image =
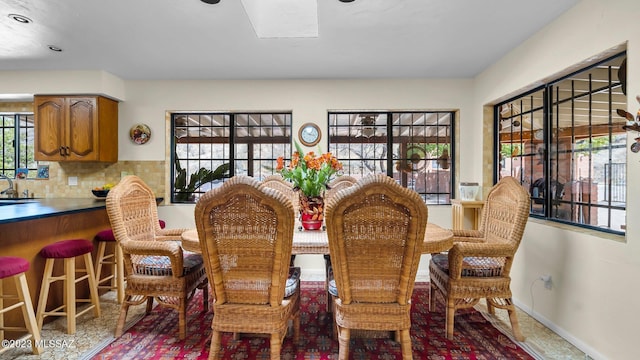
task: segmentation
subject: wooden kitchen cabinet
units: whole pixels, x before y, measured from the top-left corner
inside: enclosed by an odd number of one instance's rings
[[[35,95],[34,99],[35,135],[35,160],[50,161],[82,161],[105,162],[118,162],[118,102],[102,96],[71,96]]]

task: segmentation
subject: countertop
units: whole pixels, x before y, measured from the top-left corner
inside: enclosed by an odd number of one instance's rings
[[[6,199],[0,199],[3,204],[0,205],[0,224],[10,223],[75,213],[79,212],[97,210],[106,208],[105,199],[89,198],[44,198],[40,199],[12,199],[9,201],[24,202],[19,204],[3,205],[8,202]],[[164,198],[157,198],[159,204]]]

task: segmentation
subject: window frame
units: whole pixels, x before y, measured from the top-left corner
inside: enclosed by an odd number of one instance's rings
[[[255,165],[262,169],[271,169],[269,175],[274,174],[278,156],[291,157],[292,145],[292,111],[243,111],[239,112],[219,111],[198,112],[183,111],[170,113],[171,133],[171,150],[170,195],[171,203],[195,203],[199,197],[209,189],[199,189],[194,190],[190,199],[184,200],[176,199],[177,192],[175,186],[177,172],[176,165],[176,151],[178,143],[198,145],[199,151],[198,156],[179,160],[182,168],[182,163],[186,161],[186,178],[188,182],[191,175],[195,173],[194,169],[190,169],[189,162],[196,163],[198,168],[204,168],[212,170],[225,163],[229,163],[229,171],[218,183],[210,184],[211,188],[219,186],[227,179],[237,174],[260,177],[260,174],[255,174]],[[176,124],[178,117],[207,117],[223,119],[222,125],[213,125],[213,120],[210,125],[184,125]],[[211,144],[213,153],[213,145],[223,145],[223,156],[216,158],[203,158],[201,154],[203,144]],[[271,157],[256,156],[252,145],[272,145]],[[273,121],[276,116],[281,116],[284,123],[280,124],[262,125],[263,116],[270,116]],[[247,145],[247,158],[240,159],[236,156],[239,146]],[[206,131],[210,133],[221,132],[224,136],[189,136],[189,131],[202,134]],[[283,135],[267,137],[260,135],[270,127],[272,135],[279,131],[283,131]],[[252,117],[259,117],[260,125],[252,125],[248,123]],[[274,145],[283,147],[283,152],[274,153]],[[258,130],[260,136],[249,136],[253,130]],[[246,124],[242,124],[239,120],[246,115]],[[175,136],[180,132],[186,131],[187,136]],[[246,164],[244,169],[238,168],[242,164]],[[247,136],[239,135],[243,130]],[[262,149],[258,149],[258,153],[262,153]],[[264,164],[260,162],[266,162],[271,164]],[[184,138],[185,140],[175,140]]]
[[[35,158],[35,142],[34,133],[35,129],[34,120],[34,112],[0,112],[2,119],[0,123],[2,146],[1,151],[2,159],[0,163],[0,174],[3,174],[12,179],[15,179],[18,169],[28,169],[27,179],[35,179],[37,176],[37,168],[38,164]],[[12,141],[12,146],[11,154],[13,161],[13,167],[7,166],[7,150],[5,146],[5,141]],[[13,129],[13,140],[5,140],[5,129]],[[5,117],[13,118],[13,125],[9,126],[5,126]]]
[[[621,51],[590,64],[568,74],[547,80],[539,86],[500,102],[494,105],[494,163],[493,180],[496,184],[501,176],[503,144],[518,152],[521,158],[539,156],[538,161],[542,161],[543,189],[553,189],[550,196],[545,196],[541,199],[533,195],[534,187],[533,182],[528,186],[524,174],[525,170],[521,170],[519,180],[528,190],[532,199],[532,205],[529,217],[557,222],[581,228],[619,235],[624,235],[626,231],[623,226],[619,231],[612,227],[612,211],[623,211],[622,217],[626,220],[626,198],[622,206],[611,205],[611,186],[608,184],[608,205],[599,204],[597,198],[593,201],[590,194],[587,202],[574,200],[580,195],[575,193],[576,182],[582,182],[574,172],[575,163],[574,156],[584,151],[576,147],[584,139],[588,140],[589,168],[588,186],[590,189],[597,180],[592,175],[593,165],[593,156],[597,151],[604,150],[609,152],[608,160],[602,163],[603,167],[614,164],[611,154],[616,150],[624,150],[624,165],[628,164],[626,145],[618,143],[622,137],[626,144],[626,132],[613,130],[624,124],[624,120],[616,114],[616,108],[627,108],[625,93],[624,104],[612,101],[614,93],[621,97],[617,92],[623,81],[613,81],[612,64],[627,57],[626,51]],[[501,142],[501,124],[506,119],[500,115],[506,110],[508,120],[521,119],[520,143],[515,150],[514,132],[511,133],[511,142]],[[588,135],[580,139],[576,134],[576,129],[582,125],[575,125],[580,115],[573,100],[587,96],[588,104]],[[577,95],[574,91],[569,98],[559,96],[563,82],[575,80],[589,75],[589,89]],[[597,117],[594,110],[595,96],[603,94],[608,96],[608,123],[596,123],[591,120]],[[528,107],[521,106],[521,113],[516,115],[505,106],[533,96],[538,92],[542,92],[541,103],[534,106],[532,99]],[[541,134],[537,139],[540,145],[536,151],[539,155],[525,149],[523,133],[527,132],[524,115],[531,114],[528,120],[529,142],[534,143],[534,134]],[[604,81],[600,78],[592,79],[591,74],[597,71],[597,68],[608,64],[607,84],[597,88],[590,87],[593,82]],[[592,223],[591,213],[594,208],[607,209],[607,226]],[[542,110],[542,130],[534,130],[534,110]],[[601,137],[609,137],[606,146],[595,146],[592,141]],[[562,104],[571,101],[570,116],[561,114]],[[567,173],[566,165],[560,166],[563,157],[566,162],[569,155],[569,177],[561,175],[562,170]],[[560,120],[572,122],[570,127],[560,126]],[[542,211],[534,211],[536,204],[542,204]],[[563,205],[569,208],[569,214],[560,210]],[[607,126],[609,131],[602,135],[598,135]],[[567,201],[564,191],[569,191],[571,195]],[[588,215],[584,215],[584,206],[588,207]],[[565,144],[568,131],[570,144]],[[586,222],[580,222],[579,217],[586,218]],[[561,129],[570,129],[561,134]],[[532,169],[530,181],[534,178]],[[567,179],[565,183],[557,181]],[[532,158],[528,163],[534,163]],[[571,188],[566,188],[569,183]]]
[[[456,164],[455,133],[456,111],[452,110],[353,110],[330,110],[327,116],[327,139],[328,149],[342,162],[345,169],[345,175],[356,176],[364,176],[372,172],[357,174],[349,171],[351,161],[358,163],[358,159],[345,159],[338,150],[338,144],[361,144],[372,143],[371,139],[385,147],[383,153],[386,158],[361,158],[359,162],[372,161],[380,161],[380,166],[387,176],[393,177],[400,185],[414,190],[424,187],[424,191],[417,191],[428,205],[451,205],[451,199],[455,198],[455,182]],[[421,173],[417,169],[405,170],[396,169],[410,160],[394,154],[395,150],[408,155],[409,147],[430,144],[427,139],[436,139],[435,155],[429,156],[425,150],[423,161],[435,163],[436,191],[427,191],[427,172]],[[375,116],[375,125],[370,125],[361,123],[337,124],[337,116],[358,116],[362,118],[368,116]],[[441,136],[436,128],[436,135],[415,135],[418,142],[406,141],[395,141],[413,137],[414,131],[419,132],[419,127],[446,127],[446,136]],[[416,116],[425,116],[435,114],[437,120],[436,124],[418,124],[414,123]],[[441,168],[440,159],[437,154],[445,156],[448,168]],[[372,135],[368,137],[363,135],[367,126],[374,128]],[[439,183],[441,175],[448,176],[449,180],[444,185]],[[376,136],[376,127],[384,128],[384,135]],[[439,124],[440,119],[448,116],[449,124]],[[405,123],[407,115],[411,115],[411,124]],[[403,128],[408,131],[410,135],[400,134]],[[442,154],[444,148],[447,148],[448,156]],[[418,186],[419,180],[425,181],[423,185]],[[349,135],[338,135],[347,131]],[[441,187],[445,187],[445,191],[440,191]],[[448,169],[447,174],[441,172]],[[446,140],[440,143],[440,138]],[[394,174],[398,175],[397,179]]]

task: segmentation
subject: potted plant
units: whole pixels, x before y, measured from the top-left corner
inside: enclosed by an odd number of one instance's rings
[[[316,229],[320,228],[323,220],[324,196],[327,185],[342,168],[342,164],[329,152],[316,156],[312,150],[302,157],[303,152],[299,144],[295,141],[296,151],[292,156],[290,164],[285,167],[283,156],[278,158],[276,171],[280,173],[283,178],[292,182],[295,190],[298,190],[300,195],[300,208],[302,225],[307,229]]]
[[[203,185],[214,181],[223,179],[228,173],[230,168],[230,164],[226,163],[219,166],[214,170],[207,169],[202,167],[196,172],[189,177],[189,181],[187,184],[187,174],[186,169],[182,168],[180,164],[180,161],[176,155],[174,162],[177,175],[174,182],[174,201],[181,202],[185,202],[193,200],[193,193]]]

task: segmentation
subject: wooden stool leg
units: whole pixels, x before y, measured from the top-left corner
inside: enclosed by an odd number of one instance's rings
[[[85,267],[88,274],[88,280],[89,288],[90,292],[91,302],[94,306],[94,313],[95,317],[100,317],[101,314],[100,309],[98,290],[98,286],[93,268],[91,253],[84,254]]]
[[[22,310],[25,326],[32,336],[32,350],[33,354],[38,355],[42,352],[40,341],[41,340],[40,333],[35,317],[25,274],[23,273],[14,277],[19,299],[23,303]]]
[[[75,258],[64,258],[64,267],[65,271],[64,280],[65,287],[64,296],[64,302],[66,310],[67,324],[67,334],[75,334],[76,330],[76,305],[75,301],[76,297],[75,286]]]
[[[38,329],[41,330],[43,325],[44,313],[46,311],[46,307],[47,303],[50,286],[50,279],[52,276],[53,271],[54,259],[52,258],[48,258],[45,263],[44,273],[40,292],[38,305],[36,318],[37,322]]]
[[[96,279],[99,285],[101,282],[101,278],[103,263],[105,256],[106,246],[106,242],[104,241],[99,241],[98,244],[98,249],[96,259],[95,267],[95,271]]]

